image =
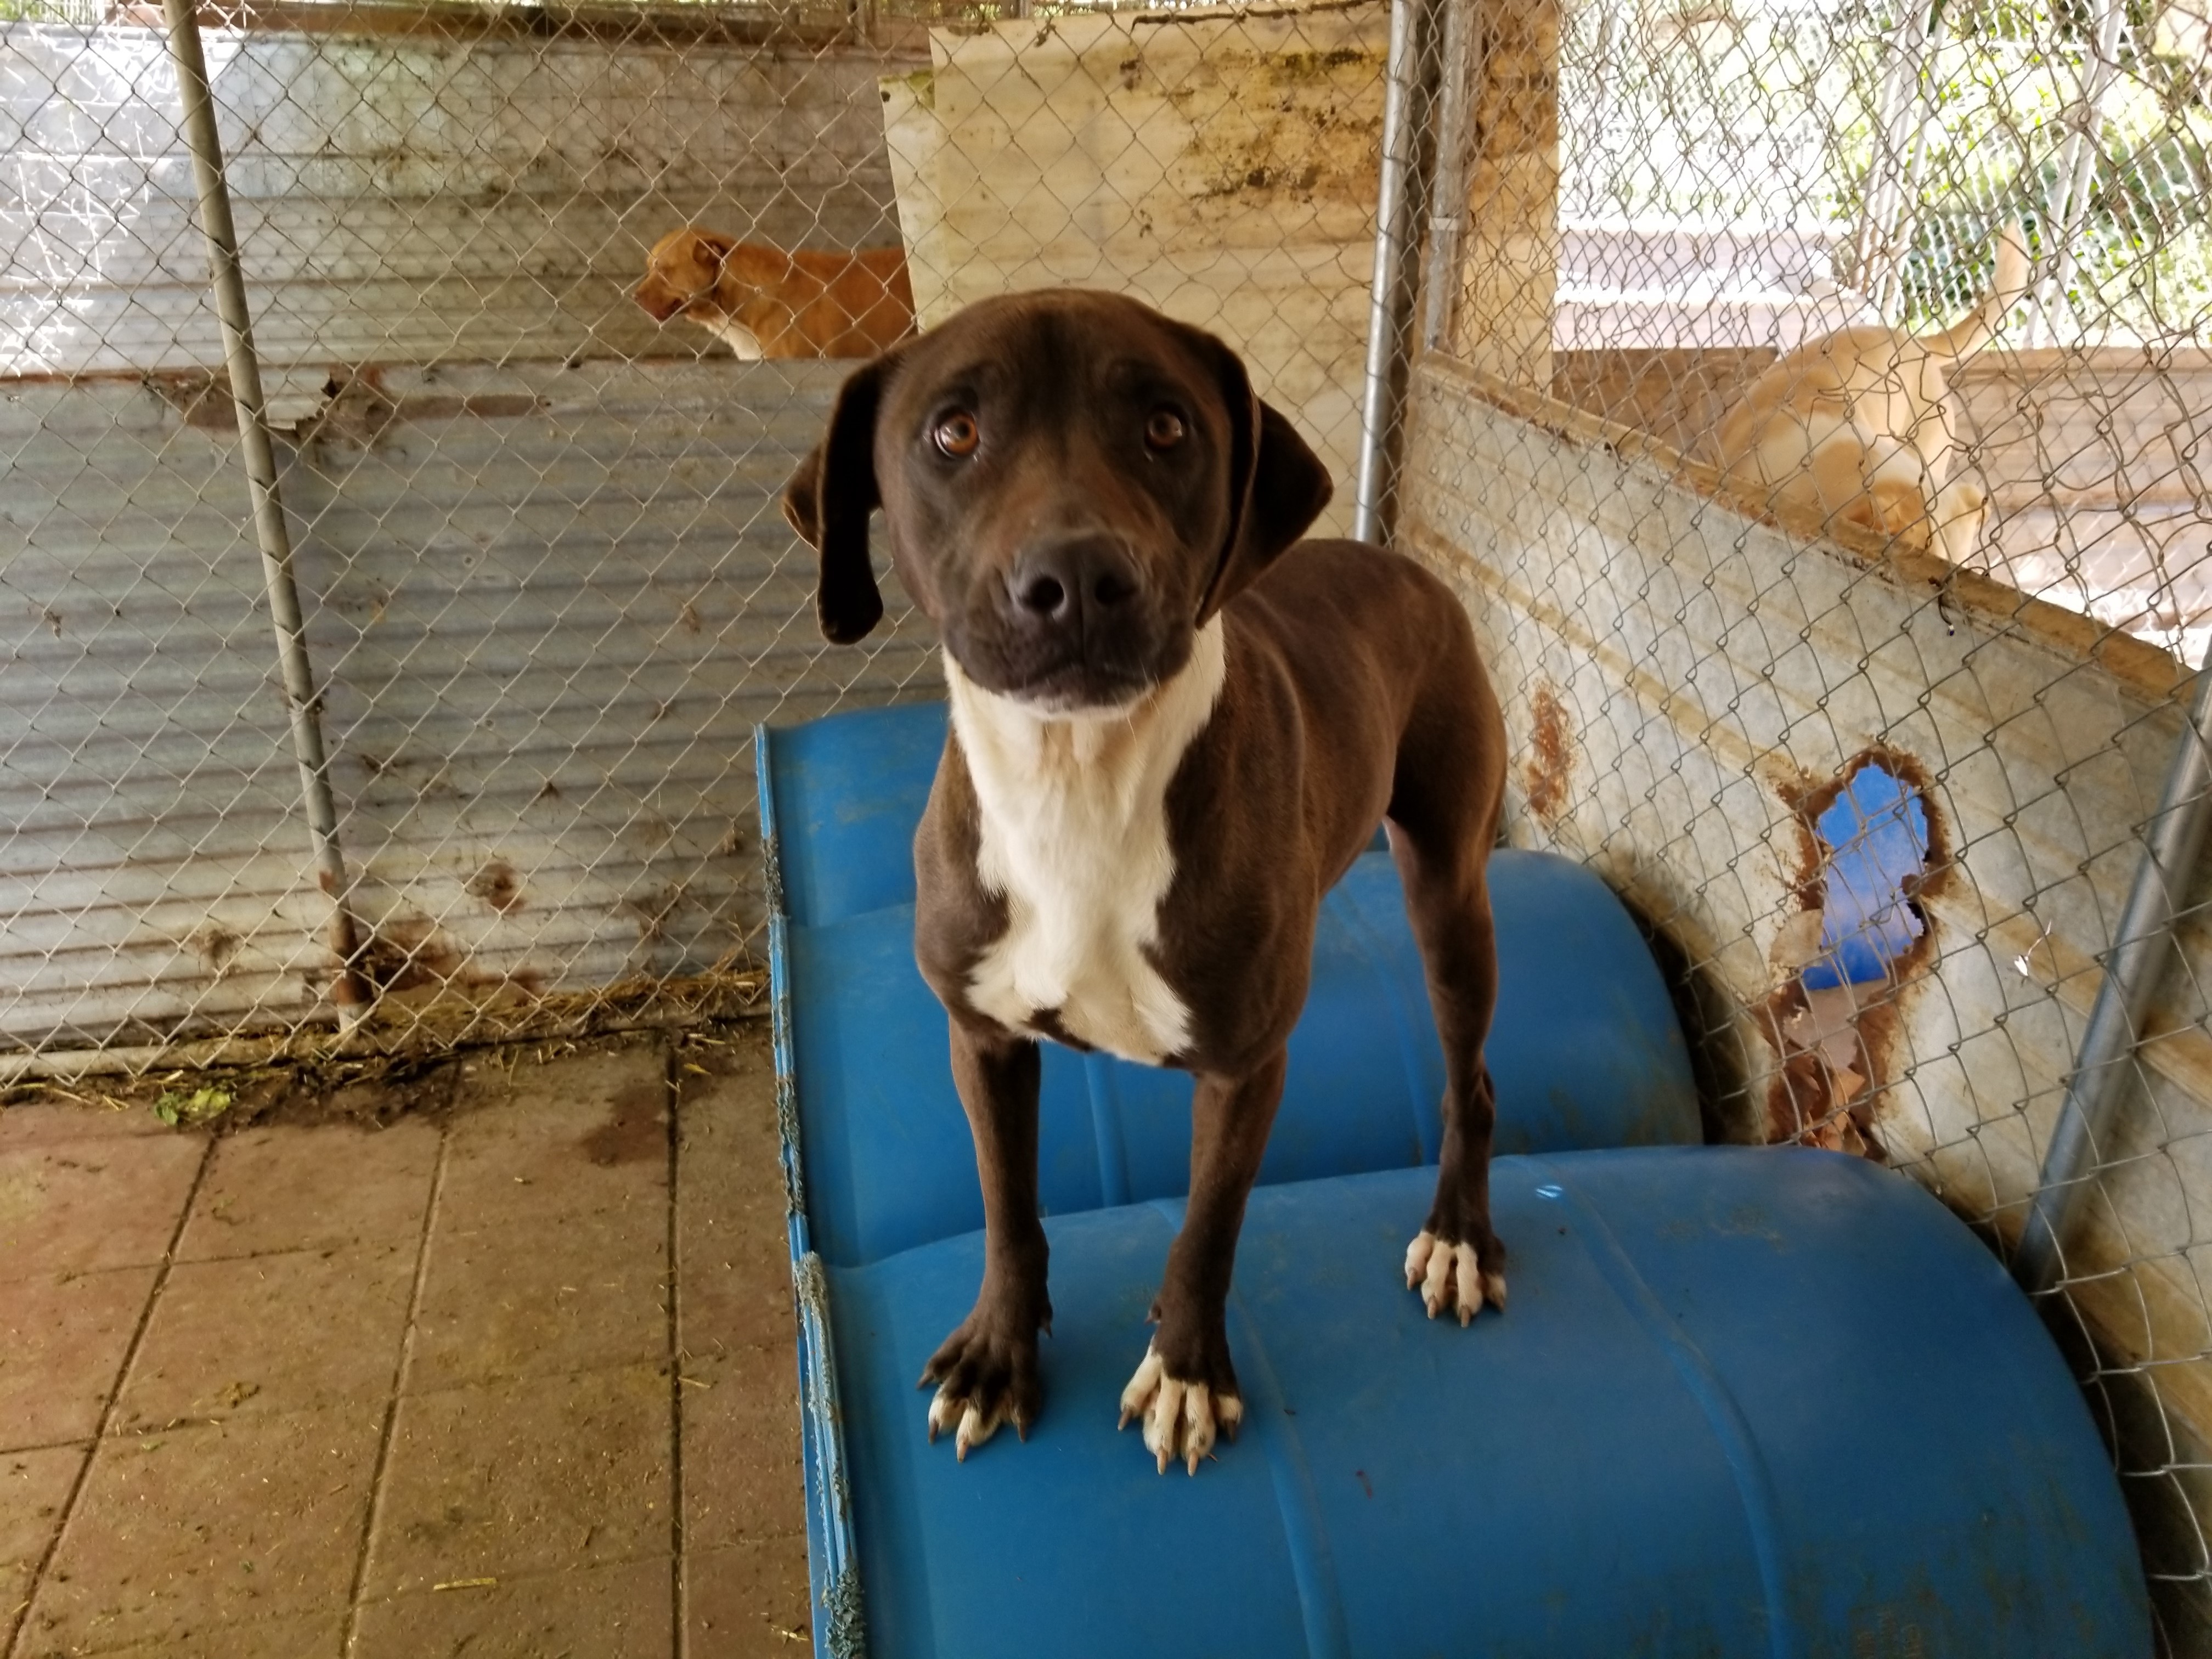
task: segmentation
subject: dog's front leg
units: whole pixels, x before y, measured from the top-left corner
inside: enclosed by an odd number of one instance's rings
[[[966,1024],[956,1018],[951,1024],[951,1069],[973,1134],[985,1210],[986,1258],[982,1285],[974,1310],[932,1357],[919,1385],[939,1384],[928,1413],[929,1437],[956,1429],[956,1455],[961,1459],[1011,1419],[1024,1439],[1042,1401],[1037,1376],[1037,1332],[1050,1326],[1051,1311],[1047,1290],[1048,1246],[1037,1205],[1038,1109],[1041,1065],[1037,1042],[992,1026]]]
[[[1121,1424],[1141,1417],[1145,1443],[1163,1474],[1170,1461],[1182,1460],[1192,1475],[1220,1433],[1233,1438],[1243,1412],[1226,1339],[1225,1310],[1239,1231],[1284,1085],[1288,1056],[1281,1049],[1241,1079],[1200,1073],[1194,1093],[1191,1189],[1183,1225],[1170,1250],[1163,1284],[1151,1315],[1158,1326],[1142,1362],[1121,1395]]]

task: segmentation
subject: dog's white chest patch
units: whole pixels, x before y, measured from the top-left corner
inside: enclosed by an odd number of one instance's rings
[[[1009,1028],[1029,1032],[1038,1012],[1055,1009],[1060,1029],[1083,1042],[1133,1060],[1158,1064],[1189,1046],[1190,1011],[1146,955],[1158,937],[1158,912],[1176,875],[1165,811],[1165,793],[1183,755],[1211,715],[1225,674],[1225,647],[1218,617],[1200,632],[1190,663],[1133,708],[1109,714],[1048,714],[973,685],[946,656],[952,720],[977,793],[980,819],[979,878],[987,890],[1005,899],[1009,927],[972,970],[969,994],[975,1007]]]

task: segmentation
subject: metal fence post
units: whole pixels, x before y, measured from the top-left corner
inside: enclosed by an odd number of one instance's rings
[[[2187,722],[2177,744],[2157,812],[2146,828],[2144,851],[2126,902],[2045,1162],[2014,1264],[2017,1278],[2031,1292],[2048,1289],[2062,1271],[2062,1249],[2124,1100],[2152,999],[2165,979],[2174,950],[2174,925],[2212,823],[2212,650],[2199,671]]]
[[[1467,144],[1473,28],[1473,0],[1441,0],[1443,10],[1437,94],[1435,101],[1435,136],[1430,191],[1429,243],[1423,280],[1421,349],[1439,349],[1446,344],[1457,296],[1460,242],[1468,214]]]
[[[1405,262],[1416,240],[1414,220],[1419,194],[1415,178],[1415,106],[1419,41],[1425,0],[1393,0],[1387,61],[1382,150],[1378,185],[1376,232],[1362,405],[1362,425],[1353,533],[1356,539],[1376,542],[1384,534],[1383,504],[1390,485],[1389,441],[1400,413],[1398,362],[1405,337]]]
[[[248,480],[252,507],[319,884],[333,905],[328,938],[338,965],[331,995],[343,1024],[356,1024],[367,1012],[371,995],[356,965],[360,943],[350,909],[320,718],[320,703],[308,658],[287,523],[283,513],[212,97],[194,0],[164,0],[171,54],[177,69],[183,132],[192,156],[200,221],[208,247],[211,281],[224,337],[227,370]]]

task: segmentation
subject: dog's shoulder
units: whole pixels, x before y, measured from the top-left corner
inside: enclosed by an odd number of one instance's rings
[[[1296,544],[1230,605],[1233,636],[1243,635],[1245,650],[1288,651],[1308,663],[1335,662],[1364,640],[1403,646],[1435,626],[1457,627],[1466,617],[1447,583],[1425,566],[1405,554],[1366,543],[1346,539],[1314,538]]]
[[[1247,592],[1268,597],[1279,602],[1294,594],[1314,599],[1336,598],[1355,602],[1363,595],[1442,590],[1442,584],[1426,567],[1406,554],[1370,543],[1346,538],[1311,538],[1293,544]]]

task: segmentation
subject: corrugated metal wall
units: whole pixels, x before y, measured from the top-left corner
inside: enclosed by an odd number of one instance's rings
[[[255,1006],[297,1011],[320,924],[289,741],[261,598],[260,562],[246,525],[236,440],[187,426],[178,407],[154,391],[121,381],[79,386],[20,382],[0,387],[0,1037],[76,1042],[161,1028],[183,1018],[220,1021]]]
[[[863,651],[830,652],[811,617],[811,556],[784,527],[773,495],[818,431],[848,364],[736,364],[690,325],[657,326],[629,299],[653,240],[687,221],[796,246],[848,247],[898,240],[876,80],[923,58],[802,36],[795,12],[769,29],[716,16],[562,21],[459,9],[353,15],[321,27],[204,32],[283,480],[357,918],[387,1001],[603,987],[631,973],[691,972],[740,960],[760,915],[750,739],[753,722],[895,696],[924,670],[927,646],[910,626]],[[175,76],[159,29],[11,23],[0,40],[0,1046],[71,1046],[246,1030],[328,1016],[330,900],[315,889],[177,106]]]
[[[392,990],[509,984],[533,991],[605,983],[630,970],[694,971],[738,957],[760,916],[750,733],[753,723],[933,687],[927,633],[908,617],[859,650],[826,647],[811,616],[812,556],[785,528],[772,496],[820,430],[845,364],[719,362],[388,369],[355,379],[287,450],[284,477],[358,915],[376,931],[375,967]],[[16,624],[0,673],[9,729],[0,746],[0,1039],[20,1043],[81,1042],[296,1018],[317,1000],[330,970],[264,614],[227,400],[121,381],[15,385],[0,392],[1,510],[15,544],[0,555],[0,601]]]
[[[323,598],[310,635],[329,684],[326,714],[349,855],[362,872],[362,916],[437,977],[515,978],[533,990],[602,984],[630,970],[691,971],[742,953],[761,916],[750,731],[758,720],[807,719],[848,698],[879,702],[918,678],[929,691],[927,627],[888,628],[861,648],[841,651],[822,640],[813,613],[814,558],[786,526],[773,497],[822,431],[848,364],[811,362],[392,371],[343,398],[304,450],[294,501],[307,525],[301,575]]]

